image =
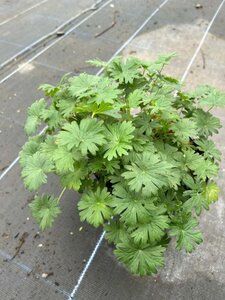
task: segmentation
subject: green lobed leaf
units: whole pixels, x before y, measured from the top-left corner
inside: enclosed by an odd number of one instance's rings
[[[42,99],[35,101],[28,109],[28,117],[25,124],[25,130],[28,135],[31,135],[35,133],[37,129],[37,128],[41,123],[42,119],[41,118],[41,114],[44,109],[45,111],[46,103],[44,99]]]
[[[25,184],[26,188],[30,190],[31,191],[37,190],[42,184],[47,182],[47,176],[46,174],[52,171],[53,171],[54,167],[51,161],[43,154],[39,152],[37,152],[31,156],[27,157],[26,163],[22,170],[21,174]]]
[[[148,221],[145,223],[138,224],[137,226],[132,233],[131,236],[134,240],[135,243],[142,243],[144,244],[153,243],[157,241],[160,241],[165,234],[166,234],[166,229],[170,227],[169,226],[170,221],[167,215],[162,215],[157,213],[157,209],[156,208],[155,212],[150,215]]]
[[[69,124],[64,125],[63,129],[57,134],[56,139],[57,143],[62,146],[66,146],[68,150],[74,149],[75,148],[81,151],[82,154],[85,155],[89,152],[94,155],[96,154],[99,145],[103,145],[105,142],[105,138],[103,134],[104,127],[102,126],[104,122],[98,122],[97,119],[92,118],[92,119],[89,118],[81,120],[79,125],[75,120]]]
[[[92,95],[89,100],[90,103],[95,103],[99,105],[102,103],[107,103],[114,104],[115,101],[121,93],[122,92],[118,89],[117,88],[118,85],[114,82],[108,78],[102,78],[101,76],[101,78],[96,86],[92,90]]]
[[[75,107],[76,103],[74,99],[70,96],[71,97],[66,97],[66,99],[61,98],[60,101],[57,102],[56,105],[59,110],[59,111],[64,118],[67,118],[71,116],[75,111]]]
[[[86,61],[88,63],[97,67],[106,67],[107,65],[107,63],[99,59],[95,59]]]
[[[50,130],[54,130],[61,126],[63,122],[63,119],[59,111],[54,108],[55,107],[51,107],[48,109],[46,109],[42,111],[40,115],[43,120],[47,123],[48,127]]]
[[[185,249],[187,253],[188,252],[192,252],[195,248],[197,244],[200,244],[203,240],[201,231],[195,229],[198,224],[197,220],[189,215],[187,217],[183,218],[183,220],[171,226],[170,236],[175,236],[177,241],[177,248],[178,250]]]
[[[179,150],[178,152],[178,148],[171,145],[163,141],[157,140],[159,141],[154,142],[154,146],[156,150],[157,148],[158,153],[162,159],[162,160],[166,161],[170,163],[174,166],[178,166],[180,164],[178,163],[181,158],[182,154]]]
[[[163,255],[165,248],[161,246],[143,245],[125,241],[120,243],[116,245],[116,249],[114,252],[117,258],[123,263],[127,266],[131,273],[142,276],[155,274],[158,270],[157,269],[164,266],[164,259]]]
[[[105,132],[105,137],[106,135],[107,142],[104,146],[105,153],[103,158],[107,158],[110,162],[114,157],[117,158],[118,156],[127,155],[128,151],[132,149],[132,140],[134,136],[132,134],[135,129],[131,121],[128,122],[124,121],[121,123],[119,123],[108,126]]]
[[[91,191],[84,193],[81,199],[78,203],[78,208],[80,212],[79,214],[80,214],[81,221],[86,221],[96,227],[97,227],[102,224],[107,220],[109,220],[112,215],[112,210],[110,206],[112,199],[112,197],[106,188],[100,189],[99,186],[95,192]]]
[[[128,103],[130,108],[135,108],[139,107],[140,104],[143,96],[143,94],[142,90],[137,89],[135,90],[129,94],[128,99]]]
[[[107,224],[104,224],[104,228],[106,232],[106,238],[109,242],[117,244],[117,243],[122,242],[123,242],[129,239],[129,235],[127,231],[127,228],[121,222],[117,221],[110,220]]]
[[[213,158],[217,160],[220,160],[221,158],[221,153],[216,147],[215,143],[211,140],[207,140],[201,139],[203,140],[197,140],[194,142],[198,145],[197,148],[199,150],[204,152],[204,157],[207,158],[211,159]]]
[[[42,142],[43,138],[42,136],[37,136],[35,137],[29,138],[29,140],[23,145],[22,149],[19,153],[19,161],[21,166],[24,167],[26,164],[27,158],[29,161],[29,157],[31,156],[40,150],[41,140]]]
[[[159,55],[156,61],[152,62],[146,62],[148,66],[148,70],[151,72],[156,72],[157,70],[157,72],[162,70],[164,66],[168,64],[172,58],[176,56],[176,54],[175,52],[171,52],[173,53]]]
[[[139,118],[136,118],[134,121],[134,125],[139,129],[140,133],[141,133],[150,137],[154,129],[159,129],[162,127],[160,123],[156,121],[153,120],[151,116],[145,113],[140,113],[139,116]]]
[[[184,195],[188,195],[189,197],[189,199],[184,203],[183,208],[184,210],[188,211],[188,212],[193,210],[194,208],[195,210],[197,215],[200,215],[203,209],[203,208],[207,210],[209,209],[209,205],[208,201],[204,195],[203,196],[202,192],[188,190],[184,192]]]
[[[132,58],[128,58],[124,63],[121,58],[115,58],[108,67],[107,70],[112,77],[120,83],[130,83],[132,84],[134,80],[135,79],[140,77],[140,65],[137,59],[130,57]]]
[[[80,188],[83,180],[85,179],[88,173],[88,171],[86,161],[82,160],[78,161],[75,161],[73,164],[73,171],[71,172],[65,173],[60,176],[62,186],[67,188],[68,189],[72,189],[76,191],[79,191]]]
[[[158,56],[157,63],[165,65],[169,64],[172,58],[176,57],[176,52],[172,52],[167,54],[162,54]]]
[[[203,189],[203,196],[205,197],[209,204],[210,204],[217,201],[219,197],[220,191],[220,189],[216,182],[211,181],[211,182],[206,183]]]
[[[212,107],[221,107],[225,106],[225,93],[222,92],[217,90],[217,89],[208,85],[200,85],[202,86],[198,86],[194,92],[192,93],[191,94],[192,97],[196,97],[197,98],[199,103],[201,107],[207,106],[211,108]]]
[[[197,127],[198,135],[207,137],[213,134],[214,133],[218,133],[218,129],[222,128],[221,127],[220,120],[208,112],[204,112],[203,110],[196,110],[194,114],[192,119],[195,123]]]
[[[57,171],[60,172],[66,172],[70,171],[73,172],[74,170],[74,166],[75,158],[77,154],[77,151],[67,151],[69,150],[65,147],[61,146],[61,147],[56,148],[52,154],[52,160],[54,161],[56,168]],[[77,158],[79,159],[81,156],[80,154]]]
[[[162,95],[158,96],[152,97],[152,101],[150,102],[149,107],[151,110],[151,114],[155,114],[159,113],[172,111],[172,109],[171,100],[166,96],[161,96]]]
[[[169,186],[170,182],[168,178],[173,175],[173,166],[165,161],[161,160],[159,155],[146,151],[140,154],[137,154],[135,160],[129,165],[124,166],[128,170],[121,175],[128,181],[128,183],[131,191],[141,192],[145,195],[152,195],[157,193],[159,189],[165,186]]]
[[[100,77],[93,75],[89,75],[85,73],[83,73],[78,76],[74,77],[69,80],[70,85],[68,89],[69,89],[70,94],[74,97],[80,98],[88,96],[92,93],[92,88],[99,82],[100,78]]]
[[[34,200],[29,204],[30,209],[31,207],[32,215],[35,219],[39,225],[42,230],[46,229],[51,227],[55,219],[61,212],[61,211],[58,204],[57,198],[55,198],[51,196],[45,195],[41,195],[43,196],[35,196]]]
[[[45,140],[45,141],[40,144],[40,152],[44,153],[51,161],[52,159],[52,157],[54,152],[58,147],[56,143],[55,137],[53,136],[47,136]]]
[[[115,196],[112,201],[111,205],[113,208],[114,214],[119,215],[121,221],[130,225],[132,225],[137,224],[137,223],[148,219],[150,215],[150,211],[155,209],[155,205],[154,204],[153,199],[144,197],[143,195],[133,192],[129,191],[129,189],[125,186],[120,185],[122,184],[118,184],[114,186],[113,195]]]
[[[60,90],[60,87],[51,85],[52,84],[43,84],[39,86],[39,89],[43,91],[44,92],[46,96],[54,97],[56,93]]]
[[[198,176],[200,178],[204,180],[208,179],[206,178],[211,178],[219,176],[218,175],[219,170],[218,165],[217,165],[213,162],[210,160],[202,160],[200,165],[195,166],[195,170],[193,167],[194,173],[194,174]]]
[[[175,123],[171,126],[171,130],[173,131],[175,136],[181,143],[185,143],[189,142],[189,139],[197,136],[198,134],[197,127],[195,122],[189,119],[184,119],[186,118],[182,119],[181,119]]]
[[[215,164],[212,160],[206,159],[197,153],[196,153],[192,150],[186,150],[188,151],[184,151],[184,161],[186,166],[193,171],[195,175],[196,175],[201,179],[206,180],[207,176],[209,178],[217,176],[219,170],[217,164]]]

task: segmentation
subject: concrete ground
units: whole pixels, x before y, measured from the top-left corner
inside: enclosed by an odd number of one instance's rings
[[[76,285],[101,233],[86,224],[80,223],[76,208],[76,203],[79,197],[76,193],[66,192],[62,201],[62,213],[51,230],[40,232],[31,215],[27,204],[33,195],[24,189],[20,176],[20,169],[15,159],[26,138],[23,130],[27,107],[42,94],[36,88],[42,83],[57,83],[62,75],[69,72],[76,74],[81,72],[96,73],[97,69],[87,65],[84,61],[97,57],[107,61],[124,44],[143,23],[163,2],[159,0],[122,0],[102,1],[94,8],[95,0],[76,1],[70,0],[55,1],[51,0],[27,0],[23,1],[3,0],[0,5],[0,81],[1,85],[0,102],[0,255],[0,299],[5,300],[48,300],[69,299],[71,293]],[[176,299],[187,300],[225,300],[225,294],[225,229],[224,182],[225,178],[225,110],[214,110],[224,125],[219,134],[215,139],[224,156],[218,181],[222,191],[220,199],[209,211],[204,213],[201,219],[201,227],[204,233],[204,242],[192,255],[175,251],[172,245],[166,255],[166,267],[155,277],[138,278],[130,275],[115,259],[110,248],[104,240],[100,246],[93,261],[83,279],[79,283],[74,299],[81,300],[150,300]],[[170,74],[181,78],[209,24],[222,0],[201,0],[201,8],[196,8],[197,1],[189,0],[168,0],[144,27],[122,51],[121,55],[127,56],[132,54],[142,58],[154,59],[158,54],[176,51],[177,55],[168,69]],[[225,3],[214,22],[189,72],[185,83],[187,89],[202,83],[212,84],[225,91]],[[57,178],[51,177],[43,191],[58,195],[60,190]],[[28,235],[17,256],[11,260],[24,232]],[[70,34],[49,34],[63,24],[64,33],[71,29]],[[95,36],[110,25],[115,17],[116,25],[97,38]],[[46,279],[42,278],[43,273],[52,274]],[[26,48],[26,54],[20,54]],[[43,35],[48,37],[42,41]],[[78,230],[83,225],[83,231]],[[8,64],[3,66],[8,59]]]

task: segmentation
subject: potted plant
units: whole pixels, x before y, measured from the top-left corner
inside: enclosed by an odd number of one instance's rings
[[[220,191],[214,179],[218,175],[220,156],[220,152],[210,137],[221,127],[220,120],[209,112],[214,107],[225,105],[225,95],[211,86],[199,86],[194,92],[181,92],[182,84],[176,79],[165,75],[162,71],[174,54],[160,56],[155,62],[143,61],[130,56],[125,62],[121,57],[116,57],[110,64],[97,60],[89,61],[93,65],[104,68],[104,75],[100,76],[81,74],[76,77],[64,77],[58,86],[44,84],[40,88],[45,94],[44,98],[34,102],[28,109],[28,116],[25,126],[26,133],[30,136],[20,152],[21,173],[26,188],[32,191],[36,191],[47,182],[47,174],[53,173],[60,177],[63,192],[58,196],[36,195],[30,206],[33,216],[42,229],[49,228],[60,213],[60,201],[65,189],[72,189],[82,194],[78,204],[81,221],[85,221],[96,227],[102,226],[106,232],[106,239],[115,245],[115,256],[133,273],[139,275],[151,275],[164,265],[164,253],[172,236],[176,238],[176,249],[192,252],[198,244],[202,242],[202,234],[198,227],[198,217],[204,209],[208,210],[210,205],[217,200]],[[47,127],[42,134],[36,135],[38,127],[44,123]]]

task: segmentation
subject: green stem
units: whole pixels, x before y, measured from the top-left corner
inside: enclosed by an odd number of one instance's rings
[[[162,72],[165,65],[166,64],[163,64],[159,72],[160,76],[161,75],[161,71]]]
[[[212,109],[213,109],[214,106],[212,106],[206,111],[208,112]]]
[[[66,189],[66,187],[64,187],[57,200],[57,202],[58,204],[61,199]]]
[[[128,119],[129,121],[132,120],[133,115],[132,117],[131,112],[130,108],[129,107],[127,110]]]

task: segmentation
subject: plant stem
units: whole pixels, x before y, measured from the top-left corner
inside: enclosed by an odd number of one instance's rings
[[[61,199],[66,189],[66,187],[64,187],[57,200],[57,202],[58,204]]]
[[[212,106],[206,111],[208,112],[212,109],[213,109],[214,106]]]

